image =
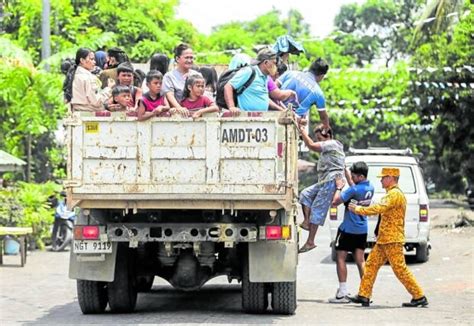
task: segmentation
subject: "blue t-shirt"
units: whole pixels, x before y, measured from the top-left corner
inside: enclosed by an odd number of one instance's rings
[[[309,72],[292,71],[286,71],[278,80],[281,86],[280,89],[285,90],[289,89],[295,91],[297,95],[298,103],[293,98],[285,101],[285,105],[292,103],[293,107],[296,108],[296,114],[299,116],[306,116],[308,112],[313,104],[320,110],[325,110],[325,97],[313,73]]]
[[[255,71],[255,77],[253,81],[243,93],[237,96],[238,103],[236,103],[241,110],[246,111],[268,111],[269,103],[269,95],[267,85],[267,76],[261,72],[258,66],[252,66]],[[252,67],[247,67],[245,67],[236,73],[229,82],[234,89],[234,93],[248,81],[252,73]]]
[[[341,198],[344,203],[348,203],[352,198],[358,201],[360,205],[366,206],[370,204],[370,200],[373,196],[374,192],[374,188],[368,180],[366,180],[351,186],[345,190],[341,193]],[[368,228],[367,217],[363,215],[359,215],[352,212],[346,208],[344,215],[344,220],[338,228],[347,233],[356,234],[363,234],[368,233]]]

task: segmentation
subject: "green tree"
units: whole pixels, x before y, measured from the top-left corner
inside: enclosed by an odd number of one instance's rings
[[[239,23],[236,22],[223,25],[215,28],[213,32],[209,37],[208,41],[209,41],[211,51],[215,51],[230,50],[242,48],[251,48],[254,43],[253,35],[249,32]]]
[[[228,50],[242,50],[252,56],[256,54],[253,51],[255,46],[264,45],[272,45],[279,36],[287,34],[289,28],[291,31],[291,35],[297,38],[305,39],[310,37],[309,30],[309,24],[304,21],[303,16],[298,10],[290,10],[288,16],[282,18],[281,12],[273,8],[271,11],[259,16],[251,21],[234,21],[213,27],[212,32],[206,43],[207,49],[214,51],[228,51],[227,54],[216,56],[211,55],[211,59],[216,59],[215,63],[228,63],[233,52]],[[206,62],[212,62],[207,59]]]
[[[50,182],[42,184],[36,184],[20,182],[13,187],[0,190],[0,226],[15,226],[32,227],[33,231],[32,237],[36,244],[40,249],[44,249],[44,240],[50,238],[50,227],[54,220],[53,216],[54,212],[54,207],[49,206],[48,199],[58,193],[62,189],[60,185]]]
[[[34,178],[39,181],[43,181],[53,177],[52,172],[56,167],[50,163],[49,154],[53,154],[56,144],[52,141],[53,133],[57,126],[57,121],[65,114],[66,110],[62,100],[62,79],[60,75],[38,70],[31,65],[32,60],[27,53],[17,47],[7,39],[0,38],[1,49],[0,56],[0,142],[6,150],[16,156],[24,158],[28,162],[27,173],[27,178]],[[30,175],[35,170],[36,174]],[[14,58],[12,53],[17,54]],[[45,138],[50,141],[44,142]]]
[[[422,2],[421,0],[370,0],[361,5],[355,4],[344,5],[335,19],[336,30],[334,36],[337,43],[341,44],[344,48],[344,55],[357,57],[356,64],[361,67],[367,64],[371,64],[379,59],[383,59],[387,67],[396,60],[405,57],[409,52],[409,42],[415,22],[415,12],[419,9]]]
[[[175,0],[143,1],[139,0],[93,0],[83,1],[51,0],[51,37],[52,53],[59,53],[87,44],[93,45],[94,50],[99,47],[121,45],[133,61],[146,61],[154,52],[165,52],[169,54],[175,45],[181,41],[194,42],[197,38],[197,33],[189,23],[174,19],[174,9],[179,1]],[[27,0],[17,1],[8,1],[4,8],[5,12],[3,24],[5,35],[23,49],[27,49],[35,64],[39,64],[41,49],[41,0]],[[108,37],[106,43],[98,44],[92,40],[101,39],[104,33],[110,33],[114,37]]]
[[[414,65],[418,68],[424,68],[425,73],[413,73],[412,78],[413,82],[408,92],[417,94],[421,99],[421,105],[412,108],[413,111],[419,112],[423,119],[424,123],[431,125],[430,135],[432,140],[432,146],[425,154],[429,159],[428,171],[439,190],[447,189],[453,192],[462,192],[464,179],[474,184],[474,132],[472,126],[474,122],[472,111],[474,104],[473,90],[468,87],[474,82],[473,69],[468,65],[474,61],[474,50],[472,46],[472,36],[474,32],[474,6],[467,1],[462,9],[469,14],[462,16],[460,22],[453,27],[452,31],[448,28],[445,32],[433,35],[426,39],[426,42],[418,47],[413,58]]]

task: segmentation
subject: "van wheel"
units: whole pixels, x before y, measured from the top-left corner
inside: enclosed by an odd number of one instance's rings
[[[77,280],[77,288],[78,300],[81,310],[83,314],[98,314],[104,312],[108,302],[107,293],[106,283],[104,282],[93,281],[83,280]]]
[[[248,259],[247,256],[244,260],[242,283],[242,306],[243,310],[247,313],[263,313],[266,311],[268,304],[268,291],[266,290],[265,283],[259,282],[250,282],[249,277],[249,266]]]
[[[430,248],[429,248],[428,244],[419,244],[417,248],[416,249],[416,261],[421,263],[426,262],[429,260],[429,253]]]
[[[273,283],[272,298],[272,302],[273,312],[279,314],[291,315],[294,314],[297,306],[296,289],[296,281],[294,282],[279,282]]]
[[[136,276],[135,273],[132,258],[127,247],[128,243],[119,243],[117,250],[118,250],[116,258],[115,277],[113,282],[108,283],[108,296],[110,309],[114,313],[126,313],[131,312],[135,309],[137,298]]]

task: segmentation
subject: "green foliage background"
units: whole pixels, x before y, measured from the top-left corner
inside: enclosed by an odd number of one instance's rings
[[[21,182],[15,187],[0,189],[0,225],[5,226],[33,227],[33,240],[38,248],[44,249],[44,241],[50,237],[50,227],[53,223],[54,219],[54,207],[50,207],[47,201],[50,196],[54,196],[61,189],[60,185],[50,182],[42,184],[36,184]]]

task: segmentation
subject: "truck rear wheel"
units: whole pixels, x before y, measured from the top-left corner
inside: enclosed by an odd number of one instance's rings
[[[272,298],[272,302],[273,312],[279,314],[284,314],[289,315],[294,314],[297,306],[296,287],[296,281],[294,282],[279,282],[273,283]]]
[[[107,297],[107,290],[105,282],[92,281],[84,280],[77,280],[77,288],[78,300],[81,310],[83,314],[96,314],[103,313],[107,305],[108,298]]]
[[[259,282],[250,282],[249,275],[249,269],[248,258],[246,258],[244,263],[242,279],[242,307],[245,312],[250,313],[263,313],[266,311],[268,304],[268,291],[266,290],[265,283]]]
[[[108,293],[109,305],[112,312],[117,313],[124,313],[131,312],[135,309],[137,298],[136,276],[134,270],[134,265],[128,251],[127,244],[120,243],[117,249],[118,250],[116,259],[115,274],[114,282],[108,283]]]

